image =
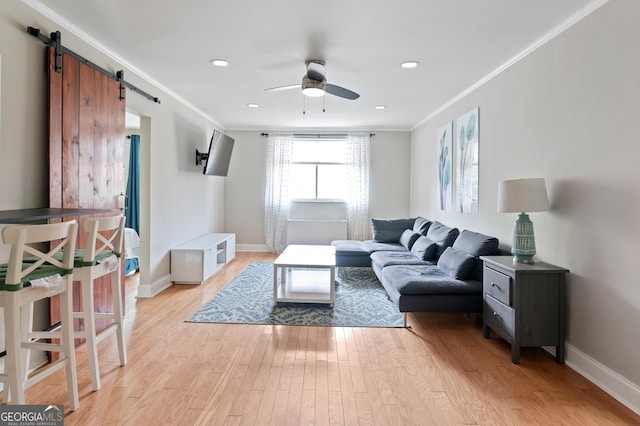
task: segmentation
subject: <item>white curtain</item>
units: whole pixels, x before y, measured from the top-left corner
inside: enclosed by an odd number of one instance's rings
[[[347,141],[347,198],[346,202],[348,238],[354,240],[364,240],[368,238],[370,225],[369,220],[369,169],[370,157],[369,150],[370,140],[369,136],[353,135],[349,135]]]
[[[293,141],[293,135],[268,135],[268,143],[266,173],[265,208],[265,243],[268,249],[277,253],[281,252],[286,248],[289,211],[289,183],[291,171],[291,157]]]

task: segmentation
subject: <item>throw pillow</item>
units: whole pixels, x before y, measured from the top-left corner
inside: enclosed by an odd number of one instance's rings
[[[412,230],[410,229],[406,229],[402,234],[399,240],[400,244],[407,248],[410,251],[412,247],[420,235],[416,233]]]
[[[460,280],[468,279],[473,273],[477,259],[473,256],[465,252],[452,247],[447,247],[438,260],[437,267],[453,278]]]
[[[455,241],[452,247],[466,252],[477,257],[482,256],[495,255],[499,253],[499,239],[468,230],[463,230]],[[478,261],[475,266],[475,270],[469,278],[470,279],[481,281],[483,274],[483,267],[482,262]]]
[[[371,219],[373,235],[373,241],[381,243],[398,243],[401,235],[407,229],[412,229],[416,218],[412,218],[408,219]]]
[[[415,242],[411,248],[411,252],[417,257],[423,260],[429,261],[437,259],[438,244],[433,241],[427,237],[421,235]]]
[[[426,235],[429,228],[432,223],[433,222],[423,217],[417,217],[414,223],[413,230],[415,232],[421,235]]]
[[[439,257],[444,251],[448,247],[452,246],[459,234],[459,230],[456,228],[451,228],[446,226],[439,222],[435,221],[431,225],[428,230],[426,236],[438,244],[438,251],[437,256]]]

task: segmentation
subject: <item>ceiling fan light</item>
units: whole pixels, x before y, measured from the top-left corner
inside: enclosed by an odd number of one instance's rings
[[[324,96],[325,92],[325,91],[319,88],[313,87],[307,87],[302,90],[302,91],[305,96],[314,97],[320,97]]]
[[[326,80],[322,81],[322,82],[311,79],[304,75],[302,83],[302,92],[305,96],[314,97],[321,97],[325,95]]]
[[[419,62],[415,61],[406,61],[401,64],[402,69],[403,68],[408,68],[406,69],[415,68],[419,65]]]
[[[213,65],[217,67],[226,67],[229,65],[228,61],[227,61],[223,59],[213,59],[209,62]]]

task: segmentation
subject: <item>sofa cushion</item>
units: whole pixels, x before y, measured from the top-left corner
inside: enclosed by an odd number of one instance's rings
[[[447,247],[437,262],[437,267],[445,272],[451,277],[460,280],[465,280],[472,277],[477,261],[476,257],[466,252],[453,247]]]
[[[454,242],[453,247],[466,252],[474,256],[486,256],[498,254],[498,250],[499,242],[497,238],[467,230],[463,230]]]
[[[384,243],[376,242],[372,240],[363,241],[363,246],[367,249],[369,253],[380,251],[397,251],[404,252],[408,251],[407,248],[400,244],[399,242],[395,243]]]
[[[398,242],[409,250],[411,250],[411,249],[415,242],[420,236],[421,235],[415,232],[411,229],[406,229],[402,234]]]
[[[426,237],[435,242],[438,247],[436,256],[439,257],[444,251],[448,247],[452,246],[459,234],[459,230],[456,228],[451,228],[446,226],[439,222],[435,221],[431,225],[428,230]]]
[[[355,240],[335,240],[330,243],[336,248],[336,266],[341,267],[347,266],[356,267],[370,267],[371,265],[370,253],[366,248],[363,242]]]
[[[413,253],[409,252],[378,251],[371,254],[371,262],[380,268],[384,268],[391,265],[425,265],[434,264],[434,262],[428,262],[416,257]]]
[[[482,282],[478,281],[464,281],[453,278],[435,265],[393,265],[384,268],[382,271],[382,279],[387,285],[391,285],[402,295],[441,294],[477,294],[481,296],[482,292]]]
[[[499,242],[497,238],[467,230],[463,230],[455,241],[453,247],[464,251],[476,257],[483,256],[496,255],[500,254],[499,246]],[[483,263],[478,259],[475,263],[473,274],[473,279],[482,280],[483,267]]]
[[[369,252],[361,241],[353,240],[335,240],[330,243],[336,248],[336,254],[344,256],[354,256],[369,255]]]
[[[426,261],[433,260],[437,259],[438,244],[429,238],[424,236],[420,236],[415,242],[412,247],[411,252],[418,258]]]
[[[413,227],[413,231],[421,235],[426,235],[429,228],[432,223],[433,222],[423,217],[417,217],[414,223]]]
[[[375,242],[386,243],[398,243],[401,235],[407,229],[412,229],[415,222],[415,218],[403,218],[401,219],[373,219],[371,220],[373,235],[373,239]]]

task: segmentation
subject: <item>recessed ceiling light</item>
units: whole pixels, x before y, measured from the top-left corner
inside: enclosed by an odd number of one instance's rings
[[[213,59],[209,62],[213,65],[219,67],[225,67],[229,65],[228,61],[221,59]]]
[[[258,104],[254,103],[249,103],[248,102],[247,107],[252,108],[258,108],[259,106]]]
[[[401,65],[402,68],[415,68],[420,64],[416,61],[405,61],[407,62],[403,62]]]
[[[373,108],[377,110],[382,110],[386,109],[386,106],[384,105],[377,105]]]

